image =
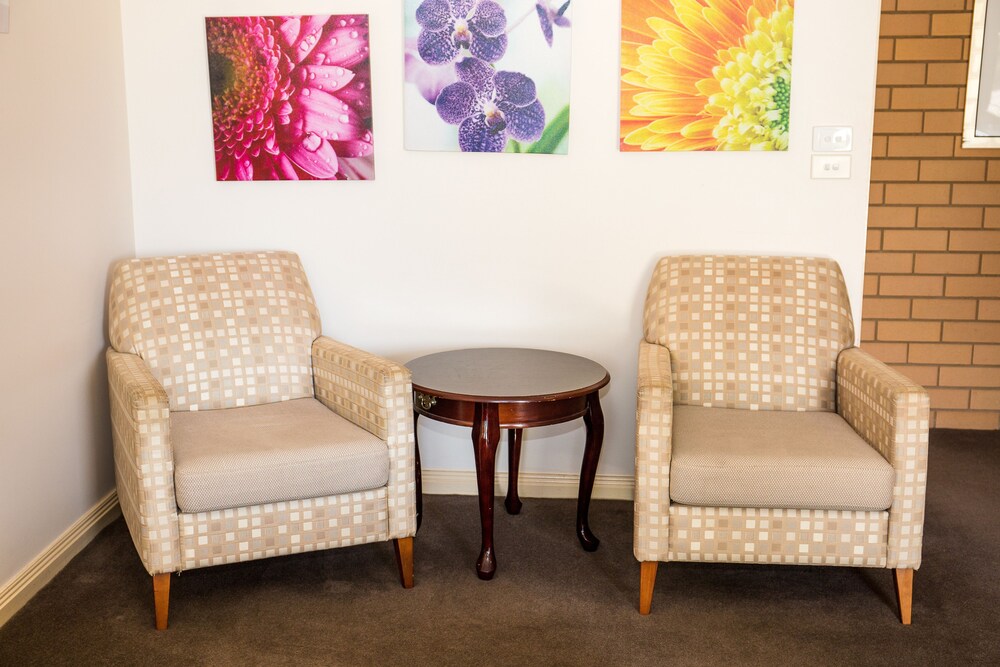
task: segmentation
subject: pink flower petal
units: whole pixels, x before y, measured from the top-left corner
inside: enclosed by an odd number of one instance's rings
[[[329,19],[329,15],[315,15],[313,16],[304,16],[300,31],[298,40],[291,46],[292,53],[290,54],[295,61],[299,63],[306,59],[320,41],[323,36],[323,28]]]
[[[305,66],[306,78],[305,85],[311,88],[322,90],[328,92],[333,92],[341,89],[353,80],[355,76],[354,72],[339,66],[327,65],[311,65]]]
[[[291,47],[297,42],[301,27],[301,22],[299,17],[291,17],[283,22],[279,29],[280,32],[287,46]]]
[[[372,155],[374,151],[373,145],[369,142],[362,140],[352,140],[350,141],[337,141],[331,142],[339,158],[351,158],[366,157]]]
[[[301,112],[303,121],[302,128],[303,132],[312,132],[332,140],[349,140],[361,137],[365,131],[364,124],[358,114],[345,102],[333,95],[319,90],[306,89],[298,99],[298,111]]]
[[[324,55],[324,64],[331,64],[349,68],[367,59],[369,54],[367,25],[360,24],[340,26],[338,22],[336,27],[328,28],[320,42],[316,47],[316,52]]]
[[[297,166],[308,174],[321,179],[330,179],[336,176],[338,168],[338,157],[332,146],[324,139],[314,134],[307,134],[302,141],[283,146],[285,155]]]
[[[374,180],[375,176],[374,163],[374,157],[371,156],[363,158],[343,159],[340,162],[340,174],[345,178],[351,180]]]

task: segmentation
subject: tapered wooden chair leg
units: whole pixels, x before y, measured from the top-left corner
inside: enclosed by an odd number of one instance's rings
[[[170,591],[170,573],[153,574],[153,582],[155,609],[155,626],[157,630],[166,630],[168,623],[169,591]]]
[[[658,564],[658,561],[648,561],[646,562],[641,562],[640,592],[639,613],[647,616],[650,612]]]
[[[408,589],[413,587],[413,537],[407,537],[405,538],[399,538],[394,540],[394,549],[401,582],[403,587]]]
[[[902,624],[907,625],[911,625],[912,594],[914,569],[895,569],[894,572],[895,585]]]

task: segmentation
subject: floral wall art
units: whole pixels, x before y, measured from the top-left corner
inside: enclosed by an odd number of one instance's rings
[[[374,160],[368,26],[367,15],[319,15],[311,16],[206,17],[206,26],[217,180],[365,180],[374,178]]]
[[[793,0],[622,0],[620,143],[621,151],[655,151],[788,150],[793,22]]]
[[[436,151],[566,153],[568,149],[570,66],[571,0],[405,0],[405,141],[407,149]]]

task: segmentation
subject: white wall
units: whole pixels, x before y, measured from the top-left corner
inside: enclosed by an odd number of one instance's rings
[[[12,3],[10,34],[0,34],[0,306],[0,346],[0,587],[114,487],[112,453],[103,361],[106,281],[111,262],[133,253],[133,242],[119,8],[117,0],[24,0]]]
[[[402,148],[402,3],[352,0],[208,0],[162,3],[122,0],[137,254],[148,255],[231,249],[286,248],[301,253],[323,314],[325,333],[401,361],[452,347],[503,345],[554,348],[591,357],[608,367],[613,379],[604,401],[608,429],[599,473],[628,474],[632,471],[636,346],[641,334],[641,306],[651,269],[660,255],[687,251],[827,255],[840,261],[848,281],[857,323],[860,319],[879,7],[879,1],[801,2],[796,14],[790,152],[765,154],[618,154],[617,149],[619,2],[573,2],[574,57],[570,153],[569,157],[405,152]],[[302,13],[363,12],[371,13],[377,181],[364,183],[216,183],[203,19],[207,15],[269,15],[291,10]],[[541,428],[525,435],[524,471],[577,471],[582,451],[582,424]],[[810,181],[811,127],[832,124],[854,126],[853,176],[845,181]],[[473,469],[468,431],[421,420],[421,449],[425,468]]]

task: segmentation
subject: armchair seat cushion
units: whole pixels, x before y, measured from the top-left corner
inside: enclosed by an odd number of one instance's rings
[[[204,411],[172,412],[170,416],[170,437],[174,454],[174,479],[177,504],[181,511],[191,513],[364,491],[385,486],[388,480],[389,458],[386,442],[332,412],[315,398],[293,400],[253,406]]]
[[[869,511],[884,511],[891,505],[895,476],[894,468],[837,414],[832,412],[759,411],[674,405],[673,448],[670,469],[670,499],[679,504],[714,507],[769,508]]]

